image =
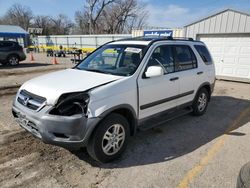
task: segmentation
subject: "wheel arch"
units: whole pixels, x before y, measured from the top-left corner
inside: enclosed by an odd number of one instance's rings
[[[100,122],[108,116],[113,113],[116,113],[122,115],[124,117],[125,117],[129,124],[130,128],[130,134],[131,136],[135,135],[138,123],[137,118],[135,111],[131,105],[125,104],[120,104],[122,105],[115,106],[109,109],[102,113],[99,117],[100,119],[93,130],[92,131],[90,135],[90,137],[98,126]]]
[[[208,101],[210,101],[211,96],[212,92],[212,88],[210,83],[209,82],[205,82],[203,83],[199,86],[199,87],[196,92],[195,98],[196,98],[199,91],[203,88],[205,88],[207,91],[209,95],[209,97]]]
[[[8,54],[6,59],[8,60],[9,57],[14,56],[16,56],[20,61],[20,56],[16,53],[12,53]]]

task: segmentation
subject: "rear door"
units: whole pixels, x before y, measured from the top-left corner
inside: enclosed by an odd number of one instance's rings
[[[6,59],[9,54],[9,49],[12,45],[12,43],[4,41],[1,41],[0,44],[0,60],[2,60],[2,61],[6,60]]]
[[[194,98],[196,91],[199,86],[200,82],[199,75],[200,74],[204,74],[202,70],[200,70],[200,73],[199,72],[197,64],[197,59],[191,47],[191,46],[184,44],[180,44],[176,45],[173,45],[174,58],[175,64],[176,77],[178,77],[179,81],[179,97],[177,103],[178,105],[182,105],[192,101]]]

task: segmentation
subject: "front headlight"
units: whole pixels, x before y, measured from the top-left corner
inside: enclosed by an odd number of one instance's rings
[[[86,115],[87,113],[87,107],[89,100],[89,95],[86,93],[80,92],[76,93],[69,93],[61,95],[55,107],[50,112],[50,114],[54,115],[71,116],[77,114],[82,114]]]

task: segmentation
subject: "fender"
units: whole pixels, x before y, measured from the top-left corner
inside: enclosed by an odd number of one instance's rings
[[[209,86],[210,91],[209,92],[209,100],[210,102],[211,95],[213,91],[214,85],[214,83],[212,84],[208,82],[203,82],[205,83],[202,83],[199,87],[196,92],[196,94],[194,100],[196,98],[198,93],[201,88],[205,86]]]
[[[124,109],[129,111],[132,117],[128,119],[130,126],[130,131],[132,136],[134,136],[136,132],[138,125],[138,120],[137,115],[135,111],[131,105],[127,104],[119,104],[121,105],[114,106],[109,109],[105,111],[97,117],[101,120],[99,122],[103,120],[106,117],[113,112],[120,110],[124,110]]]

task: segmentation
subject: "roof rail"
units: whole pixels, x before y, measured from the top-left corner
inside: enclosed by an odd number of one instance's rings
[[[138,36],[140,37],[135,37],[127,38],[116,40],[117,41],[132,40],[148,41],[161,40],[174,40],[189,41],[196,41],[193,38],[181,37],[164,36],[155,37],[152,37]]]
[[[174,37],[174,40],[183,40],[194,41],[194,39],[189,37]]]

